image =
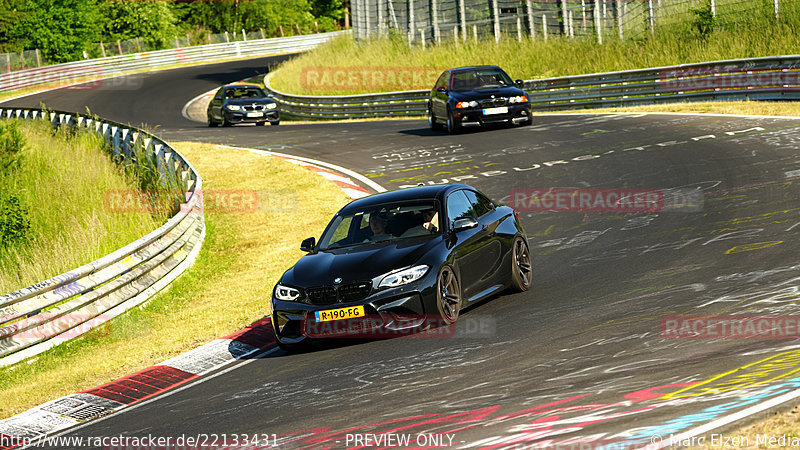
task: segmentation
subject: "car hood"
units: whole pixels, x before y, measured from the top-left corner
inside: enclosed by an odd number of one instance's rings
[[[342,278],[341,284],[369,280],[388,272],[417,264],[429,251],[443,241],[442,235],[433,237],[404,239],[390,243],[369,243],[348,247],[322,251],[303,256],[297,263],[282,276],[281,283],[303,288],[334,284],[334,278]]]
[[[516,87],[502,87],[498,88],[479,89],[466,91],[450,91],[450,95],[454,100],[461,101],[469,101],[489,98],[493,95],[496,97],[507,97],[524,95],[525,93],[523,90]]]
[[[257,104],[275,103],[275,100],[271,98],[252,98],[248,99],[230,99],[225,101],[226,104],[240,105]]]

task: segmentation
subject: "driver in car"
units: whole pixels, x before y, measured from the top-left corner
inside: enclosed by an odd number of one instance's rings
[[[363,242],[372,242],[388,239],[392,236],[386,231],[388,220],[386,213],[381,211],[370,214],[369,220],[369,224],[372,234]]]

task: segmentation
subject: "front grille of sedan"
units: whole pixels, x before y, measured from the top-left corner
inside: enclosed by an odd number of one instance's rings
[[[244,108],[245,111],[263,111],[265,108],[265,106],[263,105],[245,105]]]
[[[333,286],[323,286],[306,289],[306,294],[310,302],[315,305],[322,306],[331,305],[337,303],[345,303],[359,301],[365,299],[369,294],[371,290],[371,282],[358,282],[340,286],[337,288]]]
[[[499,97],[501,98],[486,99],[479,101],[480,106],[485,108],[505,106],[508,104],[508,99],[504,97]]]

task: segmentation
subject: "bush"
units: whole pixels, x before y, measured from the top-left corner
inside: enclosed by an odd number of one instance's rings
[[[19,129],[17,122],[0,121],[0,175],[10,170],[17,165],[20,157],[20,153],[23,149],[25,145],[25,139],[22,133]]]
[[[16,195],[4,189],[0,191],[0,249],[25,240],[31,227],[30,214],[30,208]]]

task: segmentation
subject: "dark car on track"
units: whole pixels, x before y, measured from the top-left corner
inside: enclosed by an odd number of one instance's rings
[[[532,123],[531,107],[528,96],[523,90],[523,80],[513,81],[506,72],[496,66],[474,66],[448,69],[440,75],[431,91],[427,105],[429,126],[434,130],[444,127],[451,134],[456,133],[463,127],[473,127],[499,123],[528,124]]]
[[[218,125],[227,126],[242,123],[254,123],[258,125],[264,125],[267,121],[272,125],[278,125],[280,121],[278,106],[274,99],[268,95],[257,85],[234,84],[221,87],[215,94],[208,106],[207,111],[208,127],[214,127]]]
[[[305,346],[316,338],[345,337],[385,337],[452,325],[457,319],[462,308],[508,288],[524,292],[531,284],[532,265],[526,236],[518,216],[512,208],[495,203],[477,190],[467,185],[451,184],[417,187],[377,194],[353,201],[341,209],[329,223],[318,242],[312,237],[302,241],[301,249],[309,253],[284,273],[274,288],[271,300],[272,323],[278,345],[287,350]]]

